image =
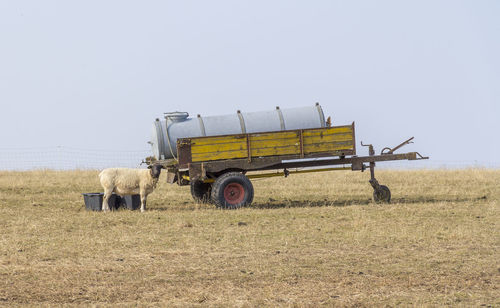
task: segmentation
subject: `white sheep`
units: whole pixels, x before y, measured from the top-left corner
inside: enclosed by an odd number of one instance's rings
[[[146,169],[113,168],[104,169],[99,175],[101,185],[104,189],[104,195],[102,209],[105,212],[110,210],[108,201],[114,191],[117,195],[127,195],[140,194],[141,202],[141,212],[145,212],[147,195],[148,196],[155,188],[161,172],[162,166],[160,165],[154,165]]]

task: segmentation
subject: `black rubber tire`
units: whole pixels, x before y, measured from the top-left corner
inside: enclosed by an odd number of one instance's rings
[[[388,187],[384,185],[380,185],[378,189],[376,190],[374,190],[373,197],[375,202],[378,203],[390,203],[391,197],[391,193]]]
[[[212,202],[218,207],[225,209],[237,209],[251,204],[253,200],[254,192],[253,186],[251,182],[244,174],[237,172],[228,172],[218,177],[212,186],[211,197]],[[234,202],[231,202],[226,199],[225,192],[226,188],[230,188],[231,187],[235,187],[240,188],[243,194],[239,194],[239,198],[235,198]]]
[[[199,203],[209,203],[211,200],[211,192],[212,184],[210,183],[205,183],[201,181],[194,181],[190,183],[191,190],[191,194],[194,200]]]

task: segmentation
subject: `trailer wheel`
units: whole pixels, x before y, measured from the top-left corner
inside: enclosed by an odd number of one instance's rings
[[[212,201],[219,207],[227,209],[236,209],[251,204],[253,200],[254,191],[251,181],[244,175],[238,172],[228,172],[217,178],[212,187],[211,196]]]
[[[384,185],[379,185],[377,189],[374,190],[373,197],[375,202],[378,203],[390,203],[391,197],[391,193],[388,187]]]
[[[205,183],[201,181],[192,181],[190,184],[191,190],[191,194],[193,198],[196,202],[203,203],[209,203],[210,201],[212,184],[210,183]]]

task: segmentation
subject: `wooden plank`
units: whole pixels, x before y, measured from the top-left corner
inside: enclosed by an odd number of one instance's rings
[[[239,142],[229,143],[223,143],[211,145],[201,145],[201,146],[194,144],[191,145],[192,150],[191,150],[193,154],[207,153],[214,152],[230,151],[239,150],[246,150],[247,146],[245,140],[243,140]]]
[[[191,140],[191,144],[200,146],[203,145],[212,145],[226,143],[232,143],[236,142],[243,141],[246,139],[246,135],[243,135],[239,134],[237,135],[213,136],[207,137],[198,137],[190,138]]]
[[[342,134],[338,135],[329,135],[321,137],[320,136],[310,137],[304,137],[304,144],[310,144],[327,143],[331,143],[348,141],[352,141],[352,135]]]
[[[346,133],[353,133],[352,126],[338,126],[336,127],[312,129],[310,129],[304,130],[304,135],[307,136],[318,135],[325,134]]]
[[[251,137],[250,140],[252,148],[270,148],[280,146],[291,146],[298,145],[299,143],[299,139],[297,138],[289,139],[291,138],[285,139],[265,140],[253,140]]]
[[[304,153],[306,154],[319,153],[326,152],[330,152],[346,150],[353,150],[353,146],[352,141],[347,141],[349,142],[345,142],[330,144],[318,144],[306,145],[304,148]]]
[[[304,136],[307,138],[323,137],[327,136],[346,135],[352,136],[353,135],[352,132],[327,132],[319,133],[321,132],[314,133],[304,132]]]
[[[232,151],[214,152],[210,152],[200,153],[196,154],[192,153],[192,161],[195,162],[207,161],[218,160],[228,159],[243,158],[247,158],[248,153],[246,149],[244,150]]]
[[[252,157],[256,157],[273,156],[282,155],[299,154],[300,150],[300,146],[292,146],[275,147],[269,148],[257,148],[259,149],[253,148],[251,149],[251,153]]]
[[[254,133],[250,134],[252,140],[273,140],[281,138],[293,138],[298,137],[298,131],[285,131],[283,132],[279,132],[259,133]]]

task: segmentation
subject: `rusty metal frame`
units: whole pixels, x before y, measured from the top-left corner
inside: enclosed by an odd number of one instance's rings
[[[369,168],[371,172],[375,166],[375,162],[406,160],[419,160],[429,158],[421,156],[418,152],[408,152],[410,153],[396,154],[370,155],[368,156],[356,156],[333,158],[327,158],[332,156],[326,156],[319,157],[327,159],[285,162],[282,161],[296,159],[299,157],[294,157],[280,156],[264,158],[257,158],[250,162],[246,159],[219,161],[199,163],[189,163],[188,168],[183,171],[193,180],[204,180],[210,177],[210,174],[216,175],[227,170],[239,170],[243,172],[273,170],[297,168],[310,168],[343,165],[350,165],[350,170],[355,171],[363,171]],[[367,163],[370,165],[365,165]]]
[[[252,162],[251,147],[250,137],[249,134],[246,134],[246,142],[247,148],[248,162],[250,163]]]
[[[301,130],[303,129],[299,130],[300,149],[300,158],[304,158],[304,143],[303,130]]]
[[[178,157],[179,165],[182,169],[182,166],[187,166],[192,160],[191,147],[191,143],[190,139],[182,139],[177,141],[177,153]]]

